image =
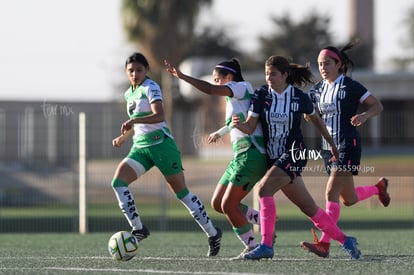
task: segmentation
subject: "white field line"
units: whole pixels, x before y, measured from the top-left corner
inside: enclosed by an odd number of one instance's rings
[[[28,271],[32,271],[36,270],[43,271],[47,270],[52,271],[52,270],[57,271],[65,271],[88,272],[99,272],[106,273],[104,272],[115,273],[127,273],[136,272],[139,274],[144,273],[149,274],[147,273],[162,274],[188,274],[211,275],[209,274],[217,275],[221,274],[222,275],[257,275],[257,273],[245,273],[223,272],[216,272],[218,271],[210,272],[183,271],[162,270],[146,269],[116,269],[114,268],[110,269],[88,268],[74,268],[52,267],[47,267],[43,268],[0,268],[0,271],[21,271],[19,272]],[[263,275],[272,275],[270,274],[260,274]]]
[[[229,258],[219,257],[213,258],[215,257],[208,257],[204,258],[196,257],[141,257],[135,257],[131,262],[135,260],[135,259],[140,261],[142,260],[173,261],[171,260],[180,261],[236,261]],[[112,258],[108,256],[80,256],[82,257],[76,256],[68,256],[66,257],[0,257],[0,259],[7,260],[19,259],[20,260],[28,259],[45,260],[73,259],[85,259],[108,260],[112,260]],[[266,259],[262,261],[314,261],[314,259],[306,258],[308,259],[302,258],[303,259],[297,258],[286,258],[276,257],[272,259]],[[328,259],[331,260],[340,260],[342,261],[347,259]],[[2,268],[0,266],[0,271]]]
[[[0,267],[0,273],[5,272],[18,272],[39,271],[43,271],[47,270],[51,271],[55,270],[56,271],[92,272],[113,273],[130,273],[132,272],[152,274],[177,274],[218,275],[256,275],[257,273],[222,272],[214,271],[209,272],[195,271],[180,271],[148,269],[141,269],[101,268],[66,267],[61,267],[57,266],[55,267],[41,267],[37,268],[11,267],[10,268],[4,267]],[[230,258],[194,258],[186,257],[182,258],[168,257],[137,257],[136,260],[141,261],[193,261],[230,261]],[[99,256],[95,256],[91,257],[0,257],[1,260],[14,259],[22,260],[26,259],[47,260],[72,259],[84,259],[107,260],[113,260],[109,257]],[[283,261],[290,262],[313,262],[315,259],[281,258],[277,258],[261,261],[262,262],[279,262]],[[326,259],[332,261],[353,261],[350,259],[340,258],[336,259]],[[271,275],[269,274],[260,274],[263,275]]]

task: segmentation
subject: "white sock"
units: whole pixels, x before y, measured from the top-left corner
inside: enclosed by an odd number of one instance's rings
[[[136,208],[133,195],[130,191],[128,187],[113,187],[113,189],[117,198],[119,205],[119,206],[128,222],[132,228],[134,230],[138,230],[143,228],[143,226],[140,217]]]
[[[237,236],[246,247],[256,247],[258,244],[255,238],[254,234],[252,230],[249,230],[249,231],[240,235],[235,234],[237,235]]]
[[[245,215],[249,223],[254,224],[260,225],[260,213],[259,211],[254,209],[250,207],[248,207],[248,208]]]
[[[189,192],[185,197],[180,200],[183,204],[189,211],[192,216],[198,224],[207,235],[209,237],[215,236],[217,233],[217,231],[210,219],[201,200],[195,195],[193,193]]]

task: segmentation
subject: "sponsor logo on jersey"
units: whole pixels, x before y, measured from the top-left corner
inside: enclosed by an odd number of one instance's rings
[[[288,119],[288,114],[284,113],[280,113],[273,112],[269,113],[269,116],[271,120],[270,124],[271,123],[275,123],[280,124],[286,123],[286,122]]]
[[[336,104],[334,102],[330,103],[323,103],[323,102],[319,104],[319,108],[322,114],[331,115],[333,115],[337,113],[337,111]]]
[[[131,101],[127,103],[127,107],[129,115],[133,115],[136,108],[136,106],[137,106],[135,101]]]
[[[153,95],[154,96],[161,96],[161,94],[160,90],[156,89],[155,90],[151,90],[151,92]]]
[[[338,96],[337,94],[338,99],[342,100],[343,99],[346,97],[346,91],[341,87],[338,92]]]
[[[291,112],[297,112],[299,109],[299,103],[297,102],[292,102],[290,105]]]

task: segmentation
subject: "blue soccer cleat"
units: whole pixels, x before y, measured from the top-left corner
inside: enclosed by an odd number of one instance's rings
[[[347,236],[343,245],[342,244],[342,248],[351,256],[351,259],[356,260],[360,258],[361,254],[360,250],[358,250],[357,245],[357,240],[356,238]]]
[[[274,252],[273,247],[270,247],[263,244],[261,244],[258,246],[253,250],[245,254],[244,253],[243,259],[248,260],[259,260],[265,258],[269,258],[267,259],[273,258],[274,254]]]

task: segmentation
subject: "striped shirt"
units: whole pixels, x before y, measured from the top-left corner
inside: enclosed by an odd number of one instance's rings
[[[269,159],[278,159],[284,153],[288,151],[295,142],[303,142],[303,137],[301,131],[301,122],[303,113],[310,114],[314,114],[314,108],[308,95],[299,89],[290,85],[280,94],[272,90],[268,85],[264,85],[256,90],[252,98],[252,103],[248,114],[253,117],[258,117],[262,126],[264,139],[265,141],[267,154]]]
[[[151,104],[158,100],[162,101],[162,95],[161,90],[158,84],[147,76],[146,79],[138,86],[134,90],[131,85],[124,95],[128,115],[131,119],[134,118],[145,116],[152,114]],[[145,147],[157,144],[162,142],[162,137],[166,135],[173,138],[167,126],[165,121],[157,123],[150,123],[146,124],[142,123],[134,123],[134,146],[139,147]]]
[[[253,143],[257,149],[263,154],[265,154],[265,151],[263,143],[263,136],[261,127],[257,126],[253,133],[250,135],[248,135],[236,128],[232,128],[231,125],[232,115],[238,115],[242,121],[245,121],[249,108],[252,95],[254,91],[250,83],[246,81],[237,82],[233,81],[224,84],[231,89],[233,96],[226,96],[226,107],[225,124],[229,127],[230,131],[230,135],[232,144],[235,155],[248,150]]]
[[[370,93],[363,85],[347,76],[341,75],[331,84],[325,80],[320,81],[311,88],[310,95],[313,102],[318,109],[326,126],[338,149],[343,150],[346,148],[346,141],[359,136],[359,134],[355,126],[351,125],[351,118],[356,115],[359,104],[363,102],[370,94]],[[322,149],[327,150],[331,149],[329,145],[323,137],[322,139]]]

